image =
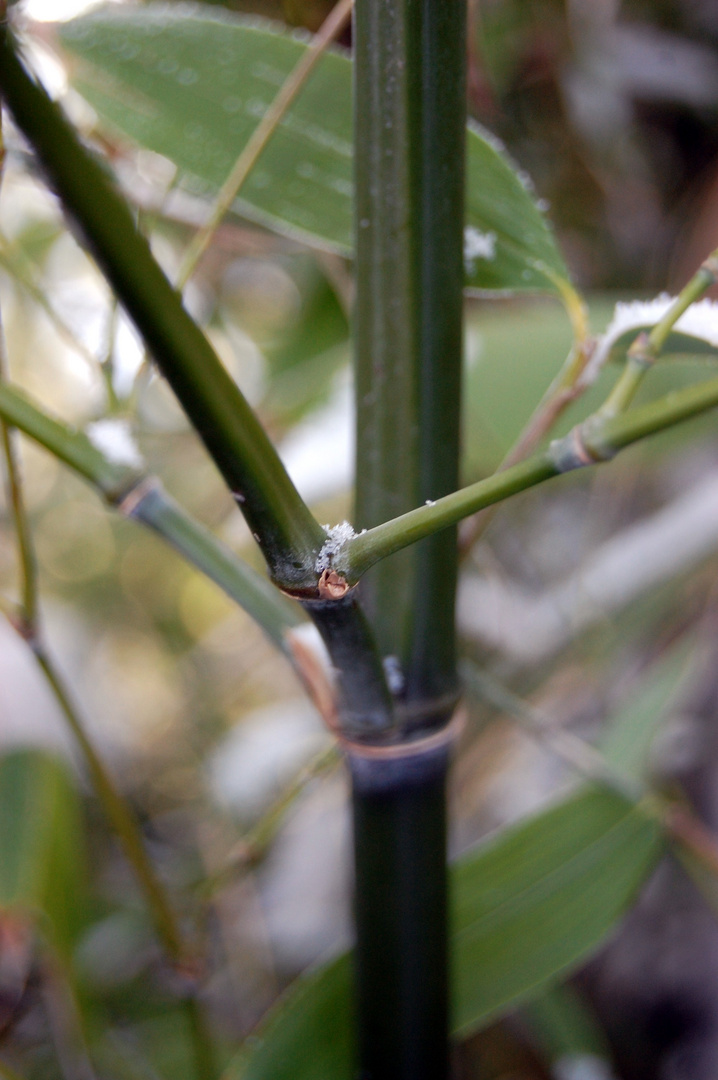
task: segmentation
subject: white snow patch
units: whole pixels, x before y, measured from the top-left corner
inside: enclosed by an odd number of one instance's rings
[[[603,335],[598,338],[592,357],[582,376],[582,384],[591,385],[604,365],[613,346],[624,334],[652,327],[667,313],[676,298],[664,293],[649,301],[617,302],[613,316]],[[718,302],[705,299],[691,305],[676,322],[674,330],[703,341],[718,348]]]
[[[395,696],[399,694],[404,690],[405,684],[405,680],[400,661],[398,657],[393,655],[388,655],[383,658],[383,666],[385,675],[390,692]]]
[[[477,259],[491,261],[495,258],[497,234],[492,231],[484,233],[472,225],[465,227],[464,236],[464,261],[466,273],[472,275],[475,271],[475,264]]]
[[[127,466],[140,469],[144,467],[144,460],[133,438],[128,420],[120,418],[106,418],[90,423],[84,432],[94,447],[102,453],[114,464]]]
[[[24,10],[25,14],[35,21],[50,21],[54,22],[68,20],[80,16],[93,7],[97,6],[100,0],[27,0]]]
[[[353,436],[353,401],[351,383],[343,371],[338,377],[330,400],[324,407],[314,411],[293,428],[280,447],[280,455],[293,481],[305,500],[310,503],[320,501],[345,490],[352,484],[354,455]]]
[[[218,804],[236,813],[245,821],[255,820],[285,788],[293,776],[329,743],[328,734],[314,708],[307,702],[291,699],[250,712],[220,741],[207,762],[207,776],[211,793]]]
[[[323,525],[327,537],[317,557],[315,569],[318,574],[330,569],[334,559],[348,541],[354,538],[357,534],[349,522],[345,521],[335,526]]]
[[[609,1065],[604,1059],[592,1054],[570,1054],[562,1057],[554,1064],[553,1073],[555,1080],[615,1080],[614,1074]]]

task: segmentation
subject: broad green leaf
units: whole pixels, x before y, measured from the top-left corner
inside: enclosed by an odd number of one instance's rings
[[[589,1004],[572,985],[556,983],[526,1004],[521,1011],[550,1062],[554,1063],[567,1058],[572,1059],[588,1056],[605,1060],[610,1057],[610,1051],[601,1027]]]
[[[352,1076],[351,983],[352,971],[350,955],[344,954],[329,964],[313,971],[297,980],[273,1009],[257,1033],[248,1039],[244,1048],[228,1069],[223,1080],[339,1080],[349,1080]]]
[[[295,423],[306,413],[326,399],[334,386],[334,377],[338,369],[346,362],[349,344],[349,326],[347,317],[331,284],[319,269],[314,256],[301,255],[289,261],[292,277],[300,293],[294,319],[270,342],[260,342],[269,368],[269,376],[262,408],[264,414],[285,425]]]
[[[255,126],[308,45],[305,39],[260,22],[225,13],[173,10],[162,4],[123,8],[112,4],[63,25],[61,42],[74,57],[73,86],[91,103],[103,123],[137,143],[169,158],[194,182],[196,191],[209,195],[224,181]],[[353,193],[351,89],[351,61],[337,49],[324,55],[249,177],[236,204],[237,213],[277,231],[344,254],[351,254]],[[530,191],[494,139],[475,127],[469,127],[467,145],[466,283],[471,289],[558,292],[556,280],[568,281],[567,271],[544,218]]]
[[[618,713],[614,715],[599,745],[599,749],[612,767],[630,779],[643,780],[648,768],[651,743],[685,688],[692,670],[691,651],[695,649],[695,640],[681,640],[652,665],[645,677]]]
[[[49,754],[31,750],[12,751],[0,758],[0,908],[33,917],[44,916],[56,946],[66,955],[85,918],[87,897],[84,858],[84,841],[78,795],[64,766]]]
[[[602,941],[625,910],[662,853],[660,826],[640,808],[607,789],[588,789],[528,821],[503,832],[459,860],[452,872],[453,922],[452,926],[454,1033],[463,1036],[519,1002],[532,997],[559,975],[576,967]],[[346,1080],[351,1076],[350,959],[345,956],[301,979],[277,1005],[254,1040],[248,1045],[227,1074],[227,1080]]]

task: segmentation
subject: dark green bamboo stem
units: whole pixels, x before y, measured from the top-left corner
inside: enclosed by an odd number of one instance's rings
[[[337,708],[339,725],[343,735],[351,739],[384,741],[392,736],[394,729],[394,707],[371,629],[352,592],[339,600],[315,601],[303,605],[314,621],[325,644],[337,676]]]
[[[358,527],[369,528],[456,489],[458,485],[462,300],[463,170],[465,131],[465,8],[461,0],[357,0],[355,15],[355,96],[357,219],[357,304],[356,308],[357,468],[356,515]],[[382,654],[399,657],[405,680],[404,699],[410,712],[414,702],[424,714],[426,702],[451,701],[456,692],[454,633],[455,534],[452,529],[376,568],[361,587]],[[434,723],[442,720],[434,708]]]
[[[357,933],[356,968],[358,987],[358,1048],[361,1080],[441,1080],[448,1076],[448,962],[444,936],[447,919],[446,848],[446,777],[448,761],[446,747],[413,758],[379,761],[349,755],[353,789],[356,929]]]
[[[127,206],[103,168],[86,149],[59,110],[19,61],[7,25],[0,21],[0,91],[17,124],[33,146],[66,211],[76,220],[106,277],[135,324],[238,501],[276,580],[285,588],[313,592],[316,584],[315,559],[325,535],[296,491],[272,445],[247,402],[218,359],[208,341],[183,307],[181,295],[173,288],[151,254],[148,243],[138,231]]]
[[[357,526],[368,529],[457,488],[461,355],[463,198],[465,5],[462,0],[357,0],[355,11],[356,261]],[[445,807],[446,753],[412,756],[407,743],[406,756],[394,758],[348,755],[352,774],[356,881],[358,1051],[361,1080],[445,1080],[448,1074],[448,1043]],[[457,692],[454,627],[454,599],[457,563],[455,530],[450,529],[376,566],[361,587],[381,654],[399,663],[399,739],[413,730],[441,728],[453,708]]]

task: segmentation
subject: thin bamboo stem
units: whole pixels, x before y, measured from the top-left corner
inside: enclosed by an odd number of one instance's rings
[[[0,89],[17,125],[33,145],[67,212],[78,222],[113,289],[135,323],[149,349],[226,480],[261,547],[273,577],[287,590],[303,595],[315,595],[317,580],[315,561],[326,536],[295,489],[276,452],[246,400],[219,361],[211,345],[183,307],[181,296],[171,285],[152,256],[146,238],[139,233],[126,204],[94,157],[88,152],[62,114],[19,61],[7,24],[0,22]]]
[[[31,530],[23,493],[20,467],[13,444],[10,421],[3,415],[0,424],[15,531],[20,560],[22,597],[18,614],[9,621],[31,648],[35,659],[77,742],[89,772],[94,789],[132,867],[155,925],[158,936],[171,963],[177,967],[193,963],[193,952],[185,942],[168,897],[149,859],[136,821],[127,803],[119,792],[87,733],[67,690],[43,642],[40,627],[39,598],[37,567]],[[187,1005],[191,1018],[198,1080],[212,1080],[216,1073],[213,1050],[196,1002],[192,999]],[[4,334],[0,320],[0,391],[6,390],[8,371]],[[79,1061],[88,1076],[94,1075],[88,1060],[80,1054]],[[4,161],[4,143],[0,143],[0,183]]]
[[[608,461],[622,449],[642,439],[665,430],[718,406],[718,379],[712,379],[674,392],[653,402],[612,418],[590,417],[563,439],[554,441],[547,450],[540,452],[512,467],[438,500],[431,506],[422,506],[347,541],[334,560],[335,571],[351,586],[377,561],[480,510],[572,469]]]
[[[21,469],[14,442],[13,431],[3,417],[0,421],[0,433],[3,453],[6,465],[6,479],[20,566],[20,573],[22,596],[21,603],[22,621],[29,626],[33,626],[37,620],[38,603],[37,570],[28,516],[22,492]],[[0,315],[0,388],[6,383],[9,377],[9,370],[4,329]],[[0,117],[0,187],[4,181],[5,153],[4,132]]]
[[[184,962],[192,953],[184,944],[179,925],[166,895],[149,860],[135,820],[124,799],[120,794],[95,749],[61,676],[41,643],[34,637],[30,643],[37,661],[61,709],[86,762],[94,788],[109,820],[136,875],[154,922],[156,931],[172,963]]]
[[[467,690],[477,698],[492,705],[514,719],[522,729],[561,761],[576,771],[586,779],[610,788],[633,802],[638,802],[646,794],[645,786],[632,781],[613,768],[601,752],[581,738],[556,727],[544,713],[527,702],[469,660],[463,660],[461,668]]]
[[[0,415],[5,422],[16,428],[41,445],[60,461],[68,466],[93,485],[110,502],[119,501],[142,480],[142,473],[132,466],[111,460],[94,445],[87,436],[73,429],[68,425],[51,417],[40,408],[19,388],[9,383],[0,381]]]
[[[34,264],[25,254],[22,249],[0,232],[0,263],[14,278],[45,314],[60,338],[81,357],[94,371],[98,365],[97,359],[89,348],[82,342],[53,305],[40,284]]]
[[[665,315],[650,331],[639,334],[628,351],[626,365],[609,396],[598,411],[598,416],[610,418],[625,412],[633,400],[647,372],[658,358],[672,329],[682,314],[716,282],[718,273],[718,250],[710,255],[680,293]],[[499,466],[499,472],[525,458],[551,429],[565,409],[585,390],[587,385],[581,378],[590,354],[585,308],[578,295],[570,288],[563,300],[574,327],[574,344],[563,368],[548,390],[517,441]],[[460,546],[464,553],[474,545],[491,522],[494,511],[490,509],[480,513],[462,532]],[[563,285],[558,278],[555,282],[559,288]]]
[[[262,575],[252,569],[183,509],[164,489],[157,478],[148,478],[116,506],[120,512],[146,526],[158,535],[208,578],[213,581],[257,623],[271,641],[291,659],[292,653],[287,638],[289,632],[304,621],[298,606],[287,599]]]
[[[0,380],[0,418],[33,439],[88,481],[108,502],[126,516],[138,521],[151,529],[190,563],[212,580],[256,621],[272,641],[292,658],[286,634],[302,620],[299,610],[261,575],[240,559],[199,523],[189,516],[164,490],[158,480],[130,467],[112,461],[83,434],[48,416],[15,387]]]
[[[681,315],[718,280],[718,250],[715,250],[704,262],[696,273],[681,291],[665,314],[648,333],[642,331],[628,349],[626,366],[606,401],[597,412],[599,416],[610,418],[625,412],[633,400],[646,374],[657,360],[670,334]]]
[[[21,470],[15,447],[13,432],[4,418],[0,422],[3,453],[6,465],[6,477],[21,570],[20,574],[22,591],[21,606],[24,621],[29,625],[34,625],[37,619],[38,609],[38,594],[36,564],[27,512],[22,492]],[[0,386],[4,383],[7,373],[3,327],[0,319]]]
[[[256,823],[245,832],[228,855],[223,865],[204,879],[198,889],[202,899],[210,899],[227,884],[235,881],[242,872],[258,865],[263,860],[277,836],[289,812],[310,782],[336,767],[340,760],[337,746],[333,745],[321,752],[307,765],[300,772]]]
[[[289,108],[299,93],[329,45],[336,40],[349,20],[354,0],[340,0],[327,17],[300,60],[287,78],[250,137],[218,194],[209,217],[200,230],[196,233],[183,258],[178,274],[177,285],[181,289],[191,277],[222,219],[231,206]]]
[[[216,1080],[219,1072],[217,1064],[214,1044],[207,1023],[205,1014],[195,994],[191,994],[183,999],[183,1006],[190,1033],[190,1038],[194,1056],[195,1074],[198,1080]]]

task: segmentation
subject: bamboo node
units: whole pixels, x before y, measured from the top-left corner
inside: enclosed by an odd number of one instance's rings
[[[317,587],[320,599],[340,599],[346,595],[350,587],[348,583],[344,577],[333,570],[325,569],[320,576]]]
[[[119,499],[115,503],[116,509],[124,516],[129,518],[137,516],[141,505],[146,498],[161,489],[161,482],[155,476],[148,476],[143,478],[137,483]]]
[[[645,368],[649,368],[655,363],[656,357],[651,347],[649,335],[645,331],[641,331],[629,348],[627,352],[627,356],[632,362]]]
[[[404,761],[417,759],[453,745],[462,733],[466,720],[466,708],[459,706],[447,724],[440,729],[427,735],[405,741],[383,744],[360,743],[337,734],[341,748],[351,758],[378,761]]]
[[[718,254],[713,253],[705,259],[700,268],[705,271],[713,277],[714,281],[718,281]]]
[[[549,445],[548,451],[557,473],[563,473],[596,463],[596,459],[589,451],[585,444],[580,426],[576,426],[565,437],[553,440]]]

